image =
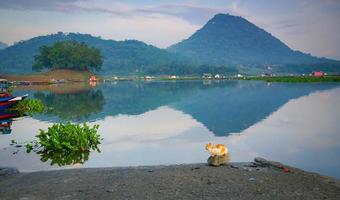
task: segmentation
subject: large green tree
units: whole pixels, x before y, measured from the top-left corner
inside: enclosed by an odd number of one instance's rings
[[[65,41],[61,42],[57,42],[50,46],[41,46],[39,50],[39,54],[35,56],[35,64],[32,66],[33,70],[37,70],[37,71],[41,70],[45,68],[50,69],[68,69],[85,70],[89,70],[93,69],[94,70],[99,71],[103,63],[103,59],[101,55],[100,50],[93,47],[88,47],[85,43],[81,43],[73,41]]]

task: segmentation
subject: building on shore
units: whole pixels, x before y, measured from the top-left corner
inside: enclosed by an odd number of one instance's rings
[[[327,75],[322,71],[314,71],[316,72],[312,72],[312,76],[319,77],[323,77],[321,76]]]
[[[90,76],[89,80],[90,82],[94,82],[98,81],[97,77],[93,75],[91,76]]]
[[[219,79],[223,77],[219,74],[215,74],[214,78],[217,79]]]
[[[213,78],[212,74],[208,73],[204,73],[202,76],[203,79],[212,79]]]

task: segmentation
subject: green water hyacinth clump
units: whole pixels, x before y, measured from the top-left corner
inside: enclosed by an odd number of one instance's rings
[[[92,127],[88,126],[85,122],[83,125],[75,124],[69,122],[65,124],[61,123],[55,124],[53,126],[49,127],[47,131],[40,129],[40,133],[36,136],[39,140],[40,145],[46,150],[61,151],[81,151],[98,150],[99,152],[98,146],[100,143],[100,135],[96,133],[100,125],[95,125]]]
[[[28,99],[19,102],[13,106],[10,110],[15,112],[22,116],[26,114],[32,116],[35,114],[41,113],[44,112],[45,108],[45,107],[42,101],[37,99]]]
[[[89,154],[91,150],[96,150],[100,153],[99,145],[101,140],[100,136],[97,132],[100,125],[95,125],[91,127],[85,123],[81,125],[69,123],[58,123],[53,125],[49,127],[47,131],[40,129],[40,133],[35,137],[39,138],[37,142],[38,150],[35,151],[41,156],[41,160],[45,162],[50,159],[52,165],[56,164],[60,166],[76,164],[83,163],[89,159]],[[27,153],[29,153],[35,149],[33,144],[25,145]]]

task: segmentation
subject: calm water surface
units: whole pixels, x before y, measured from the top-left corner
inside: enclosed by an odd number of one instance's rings
[[[46,129],[54,123],[62,121],[87,122],[100,125],[99,132],[103,140],[100,146],[101,153],[92,152],[88,161],[83,164],[61,167],[65,168],[94,167],[128,166],[172,164],[205,162],[208,156],[204,148],[207,142],[224,143],[228,146],[233,161],[252,161],[254,157],[259,156],[278,161],[307,170],[340,178],[340,84],[332,83],[309,83],[305,84],[279,83],[268,84],[264,82],[240,81],[211,82],[193,81],[173,82],[129,82],[107,83],[92,87],[84,85],[76,86],[47,86],[43,88],[17,88],[14,93],[19,94],[29,93],[30,97],[41,99],[50,110],[45,114],[17,119],[12,124],[10,133],[0,135],[0,166],[14,166],[23,171],[49,170],[62,168],[55,165],[50,166],[50,161],[44,162],[40,161],[40,156],[34,153],[26,154],[23,149],[18,149],[9,145],[12,139],[22,142],[33,140],[39,129]]]

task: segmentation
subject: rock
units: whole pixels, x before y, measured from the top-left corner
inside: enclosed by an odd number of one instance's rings
[[[256,157],[254,160],[257,165],[259,165],[263,167],[267,167],[274,168],[281,170],[286,173],[292,172],[293,170],[293,168],[289,166],[283,165],[282,163],[273,161],[270,161],[263,158]],[[296,170],[295,168],[294,171]]]
[[[0,167],[0,176],[11,175],[19,173],[18,169],[14,167]]]
[[[230,156],[231,155],[227,154],[223,156],[210,156],[207,161],[209,165],[213,166],[217,166],[224,165],[228,164],[230,160]]]
[[[247,180],[251,181],[255,181],[257,179],[253,178],[250,178]]]
[[[230,165],[230,167],[235,169],[239,169],[239,167],[235,165],[231,164],[233,165]]]

